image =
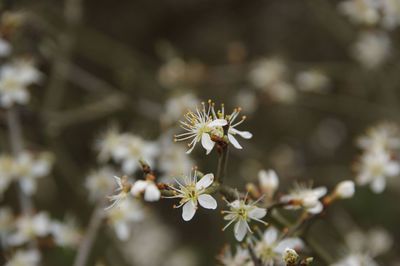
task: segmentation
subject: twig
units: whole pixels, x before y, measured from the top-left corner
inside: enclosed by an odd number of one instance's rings
[[[224,178],[226,174],[227,164],[228,158],[228,154],[229,150],[228,149],[228,145],[222,147],[222,150],[219,155],[218,162],[218,166],[217,170],[216,181],[222,184],[224,180]]]

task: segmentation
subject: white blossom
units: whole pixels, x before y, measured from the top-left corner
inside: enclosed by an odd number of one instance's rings
[[[74,247],[78,246],[81,239],[81,235],[75,224],[74,220],[69,219],[64,223],[56,221],[52,221],[50,230],[53,237],[55,243],[60,246],[65,246]]]
[[[144,193],[144,197],[145,201],[152,202],[157,201],[161,198],[161,193],[154,181],[150,180],[137,180],[133,185],[131,191],[132,195],[136,196],[136,197]]]
[[[318,187],[313,189],[307,186],[299,184],[296,184],[295,189],[291,190],[289,194],[281,197],[281,201],[289,204],[284,208],[291,209],[295,209],[304,208],[308,212],[312,214],[316,214],[321,212],[323,210],[323,206],[319,199],[327,193],[327,189],[324,187]]]
[[[344,199],[353,197],[353,196],[355,192],[355,185],[353,181],[349,180],[344,180],[346,181],[342,181],[339,183],[337,185],[334,192],[337,197]]]
[[[258,173],[258,177],[261,190],[264,193],[269,197],[271,198],[273,196],[279,185],[279,179],[275,171],[273,170],[260,170]]]
[[[296,83],[298,87],[301,91],[310,92],[326,92],[329,87],[329,85],[330,81],[328,77],[320,71],[316,70],[306,70],[308,71],[303,71],[297,74],[296,79]]]
[[[6,262],[5,266],[38,266],[40,262],[41,256],[39,251],[35,249],[32,249],[28,250],[18,250],[9,261]]]
[[[378,1],[372,0],[349,0],[339,3],[339,11],[350,18],[353,23],[362,24],[373,25],[378,23],[380,18],[378,7]]]
[[[226,266],[249,266],[253,265],[250,255],[247,249],[241,247],[241,246],[237,245],[236,248],[235,253],[233,254],[230,246],[228,246],[224,247],[223,252],[218,257],[219,262],[223,265]]]
[[[384,122],[372,127],[367,130],[366,134],[362,136],[357,139],[357,146],[362,149],[366,151],[376,150],[376,149],[380,150],[382,149],[389,150],[400,149],[400,135],[399,128],[394,123]]]
[[[88,175],[85,181],[85,186],[88,190],[89,192],[89,196],[90,200],[94,201],[98,200],[102,198],[113,189],[114,185],[114,181],[111,177],[114,175],[115,171],[108,167],[103,167],[98,170],[94,171],[93,171]]]
[[[168,99],[165,104],[165,111],[162,116],[161,118],[164,123],[168,124],[175,123],[181,116],[185,114],[187,110],[194,106],[198,103],[198,99],[197,98],[194,94],[190,93],[185,93],[185,94],[174,96]]]
[[[378,266],[377,262],[373,260],[369,254],[357,253],[352,253],[341,259],[337,262],[330,265],[331,266],[365,266],[363,265],[370,266]]]
[[[125,176],[121,177],[114,176],[115,181],[117,185],[117,187],[115,190],[116,194],[108,197],[111,203],[105,210],[109,210],[115,208],[113,207],[119,206],[122,202],[128,198],[129,193],[131,189],[131,185],[128,181],[128,178]]]
[[[233,223],[235,223],[234,228],[234,234],[237,241],[242,241],[245,237],[248,232],[252,233],[249,224],[252,220],[265,224],[267,223],[261,220],[267,213],[267,209],[263,208],[256,207],[257,201],[247,204],[245,200],[238,199],[232,202],[227,202],[229,209],[228,211],[223,211],[222,213],[226,214],[223,219],[229,221],[223,229],[224,230],[229,227]]]
[[[280,238],[278,231],[275,227],[269,226],[265,231],[261,240],[256,243],[255,250],[256,254],[262,261],[266,266],[281,265],[283,264],[282,257],[284,253],[287,248],[294,249],[298,250],[303,248],[304,244],[299,238],[292,237],[286,238]]]
[[[263,90],[272,85],[281,82],[285,77],[287,70],[286,66],[283,61],[277,58],[267,58],[259,61],[255,65],[252,69],[249,74],[249,78],[251,82],[255,87]]]
[[[297,261],[299,257],[299,256],[295,250],[290,248],[286,248],[282,255],[282,260],[288,265],[294,265]]]
[[[176,181],[180,187],[177,188],[170,186],[176,193],[176,195],[169,198],[181,198],[180,203],[176,208],[182,207],[182,217],[184,221],[188,221],[193,218],[197,210],[199,203],[203,208],[210,209],[217,209],[217,202],[211,195],[206,193],[206,189],[211,186],[214,180],[214,175],[211,173],[205,175],[199,180],[197,180],[197,171],[193,171],[189,176],[185,176],[182,182]]]

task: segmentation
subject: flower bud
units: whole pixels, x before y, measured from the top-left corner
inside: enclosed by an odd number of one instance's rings
[[[286,264],[287,265],[295,265],[299,257],[299,256],[295,250],[288,248],[287,247],[282,255],[282,258]]]
[[[338,183],[337,185],[334,192],[337,197],[342,199],[349,198],[353,197],[353,196],[355,192],[355,186],[353,181],[348,180]]]
[[[262,192],[267,194],[268,196],[272,197],[278,187],[279,183],[279,180],[277,175],[275,171],[273,170],[264,171],[266,170],[260,170],[258,174],[259,181]]]

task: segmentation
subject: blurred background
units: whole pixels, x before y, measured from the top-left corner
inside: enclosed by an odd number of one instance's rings
[[[177,126],[183,112],[210,98],[218,104],[225,103],[227,110],[240,106],[247,118],[241,128],[253,132],[253,139],[241,141],[244,150],[231,150],[226,183],[243,190],[247,182],[256,182],[259,169],[275,169],[280,178],[280,193],[287,191],[294,181],[305,180],[332,188],[339,180],[355,178],[353,165],[360,153],[354,141],[371,126],[383,121],[400,122],[400,74],[399,54],[400,36],[398,27],[374,23],[361,23],[350,16],[340,1],[306,0],[302,1],[280,0],[259,1],[221,0],[108,1],[104,0],[2,1],[3,10],[21,12],[26,21],[12,38],[13,49],[32,55],[44,77],[41,83],[32,87],[30,104],[19,107],[25,146],[31,150],[47,150],[54,154],[55,162],[51,177],[39,181],[38,191],[34,197],[35,209],[47,211],[61,220],[67,214],[73,216],[82,229],[86,228],[94,207],[88,196],[85,179],[91,171],[105,164],[98,161],[96,142],[111,125],[117,126],[121,131],[137,135],[148,141],[162,143],[158,148],[160,153],[169,151],[173,145],[186,149],[183,143],[173,144],[173,135],[182,131]],[[133,226],[130,239],[121,241],[105,226],[100,230],[88,265],[216,265],[215,258],[225,243],[234,243],[231,230],[221,232],[224,222],[219,215],[211,215],[202,209],[190,223],[182,222],[180,210],[173,210],[171,200],[153,204],[144,204],[150,218]],[[343,236],[353,229],[367,232],[372,228],[384,228],[393,240],[393,247],[378,258],[382,265],[392,265],[399,253],[400,224],[400,209],[397,204],[400,182],[394,179],[383,194],[375,194],[367,187],[359,187],[354,199],[337,203],[309,231],[334,259],[339,259],[344,248]],[[43,265],[72,265],[75,253],[72,249],[44,249]],[[190,156],[189,168],[195,164],[206,173],[215,171],[217,163],[216,153],[205,157],[203,149],[196,149]],[[9,150],[5,113],[0,111],[1,150]],[[15,192],[12,188],[5,193],[1,203],[18,209]],[[111,162],[117,173],[123,173],[119,165]],[[165,169],[154,167],[161,175]],[[400,19],[400,12],[394,14],[394,19]],[[317,259],[315,265],[325,265]]]

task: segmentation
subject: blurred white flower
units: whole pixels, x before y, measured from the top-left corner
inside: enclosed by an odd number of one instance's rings
[[[99,169],[91,172],[87,177],[85,181],[85,186],[89,191],[89,197],[91,201],[96,201],[102,198],[113,189],[114,185],[114,180],[110,177],[114,176],[115,172],[111,168],[107,167],[103,167]]]
[[[152,202],[157,201],[161,198],[161,193],[154,181],[150,180],[137,180],[133,185],[131,190],[132,196],[133,194],[136,198],[137,197],[144,193],[144,197],[145,201]]]
[[[169,125],[170,124],[174,123],[191,108],[196,105],[199,101],[195,95],[191,93],[188,93],[180,95],[174,96],[168,99],[165,104],[165,112],[163,113],[161,118],[163,122]]]
[[[386,33],[382,32],[369,32],[362,32],[358,38],[357,42],[355,43],[352,51],[354,56],[360,63],[363,67],[370,69],[376,68],[383,64],[390,55],[391,51],[391,42],[389,38]]]
[[[34,249],[29,249],[31,250],[18,250],[9,261],[6,262],[5,266],[38,266],[40,262],[41,256],[39,251]]]
[[[247,249],[243,248],[239,245],[237,245],[236,248],[235,253],[233,254],[230,246],[225,246],[222,252],[218,257],[219,262],[223,265],[226,266],[250,266],[254,264],[251,260],[251,258]]]
[[[330,265],[331,266],[378,266],[377,262],[374,261],[368,254],[356,253],[351,253],[337,262]]]
[[[373,0],[348,0],[340,3],[338,7],[340,12],[349,17],[349,18],[353,23],[362,24],[373,25],[378,23],[380,17],[378,8],[379,6],[379,1]]]
[[[270,198],[272,198],[279,185],[279,179],[275,171],[273,170],[260,170],[258,173],[258,177],[260,186],[262,193],[264,193]]]
[[[33,215],[27,215],[21,216],[16,220],[15,227],[15,232],[8,236],[7,243],[12,246],[18,246],[25,243],[35,239],[38,237],[44,237],[51,233],[51,221],[47,213],[43,212]]]
[[[9,42],[6,40],[0,37],[0,57],[5,57],[9,56],[12,50],[12,48]]]
[[[18,155],[15,161],[15,174],[16,178],[20,181],[21,187],[25,194],[31,195],[36,192],[36,179],[44,177],[50,173],[53,161],[53,156],[49,153],[45,152],[35,155],[27,151],[24,151]]]
[[[320,71],[316,70],[306,70],[308,71],[303,71],[297,74],[296,79],[296,83],[298,87],[301,91],[310,92],[315,92],[322,93],[327,91],[329,87],[330,83],[330,81],[328,77]]]
[[[131,222],[138,222],[144,220],[145,214],[142,205],[136,200],[132,198],[128,198],[120,203],[117,208],[113,208],[109,210],[106,214],[108,219],[109,224],[111,225],[115,232],[117,236],[120,240],[126,240],[129,238],[131,230]]]
[[[397,177],[400,173],[400,163],[392,159],[390,153],[383,149],[375,149],[371,151],[363,154],[360,159],[356,166],[357,174],[356,180],[359,185],[363,185],[370,184],[372,191],[376,193],[382,193],[386,186],[386,182],[387,178]]]
[[[236,105],[243,107],[243,109],[245,109],[247,113],[253,113],[256,109],[258,105],[258,101],[257,96],[253,91],[242,89],[236,94],[235,101]]]
[[[14,103],[21,104],[25,104],[29,101],[30,95],[27,89],[28,86],[39,81],[41,76],[39,71],[33,67],[32,62],[27,60],[20,60],[4,66],[0,68],[0,106],[7,108],[11,107]]]
[[[130,190],[131,190],[132,186],[128,181],[128,177],[124,176],[120,178],[121,177],[114,176],[115,181],[117,185],[117,187],[115,190],[116,194],[108,197],[111,203],[105,210],[109,210],[114,208],[114,207],[118,206],[124,201],[128,198]]]
[[[187,153],[190,153],[194,148],[197,143],[201,141],[202,146],[206,151],[208,155],[211,152],[215,144],[215,143],[211,138],[211,133],[217,134],[213,129],[227,125],[227,121],[224,119],[213,119],[211,116],[211,110],[213,109],[211,101],[209,101],[207,110],[204,101],[202,104],[202,108],[200,111],[197,107],[195,112],[190,111],[184,115],[186,121],[180,121],[182,127],[186,132],[175,136],[175,141],[182,141],[192,139],[188,145],[190,147]],[[223,132],[219,132],[219,135],[223,135]]]
[[[278,230],[275,227],[269,226],[265,231],[261,240],[256,242],[255,251],[256,255],[261,259],[264,264],[262,265],[284,265],[282,260],[282,256],[287,248],[299,250],[303,248],[304,246],[303,242],[298,238],[290,237],[292,238],[280,238]]]
[[[237,241],[242,241],[245,237],[248,232],[252,233],[248,223],[252,220],[262,223],[266,225],[267,223],[261,220],[267,213],[267,209],[263,208],[256,207],[257,201],[248,204],[243,200],[238,199],[232,202],[227,202],[227,206],[231,209],[228,211],[225,210],[221,213],[226,214],[223,219],[229,221],[223,229],[224,230],[229,227],[233,223],[235,223],[234,228],[234,234]]]
[[[69,221],[67,218],[67,221],[63,223],[62,222],[54,221],[51,224],[51,228],[50,230],[56,244],[57,245],[61,246],[76,247],[78,246],[81,239],[81,235],[75,224],[73,220],[69,219]]]
[[[400,24],[400,1],[398,0],[381,0],[382,17],[382,25],[387,29],[391,30],[399,26]]]
[[[182,217],[185,222],[191,220],[194,216],[198,207],[198,204],[204,208],[209,209],[217,209],[217,201],[210,195],[206,193],[206,189],[211,186],[214,180],[214,175],[211,173],[205,175],[199,180],[197,180],[197,171],[193,171],[189,176],[184,176],[182,182],[176,181],[180,188],[177,188],[170,186],[177,194],[168,198],[180,198],[180,204],[173,207],[178,208],[183,206]]]
[[[357,139],[357,143],[358,147],[367,151],[372,150],[378,149],[379,150],[384,149],[389,150],[400,149],[400,133],[399,128],[394,123],[384,122],[372,127],[367,130],[366,134],[362,136]]]
[[[293,190],[291,190],[289,194],[281,197],[281,201],[289,204],[284,208],[291,209],[295,209],[304,208],[308,212],[312,214],[318,214],[323,210],[323,206],[319,199],[327,193],[327,189],[324,187],[318,187],[313,189],[307,186],[300,184],[296,184]]]
[[[107,161],[112,158],[117,161],[122,159],[126,152],[123,139],[125,138],[125,134],[121,134],[116,126],[111,126],[104,132],[96,142],[96,148],[99,152],[98,159],[102,162]]]
[[[354,182],[349,180],[344,180],[346,181],[340,181],[342,182],[338,183],[335,189],[334,194],[338,197],[344,199],[353,197],[353,196],[355,192],[355,186]]]
[[[287,71],[287,67],[281,59],[275,58],[267,58],[259,61],[255,65],[251,70],[249,74],[249,78],[251,83],[257,88],[263,90],[270,86],[274,84],[282,81],[285,77]]]

